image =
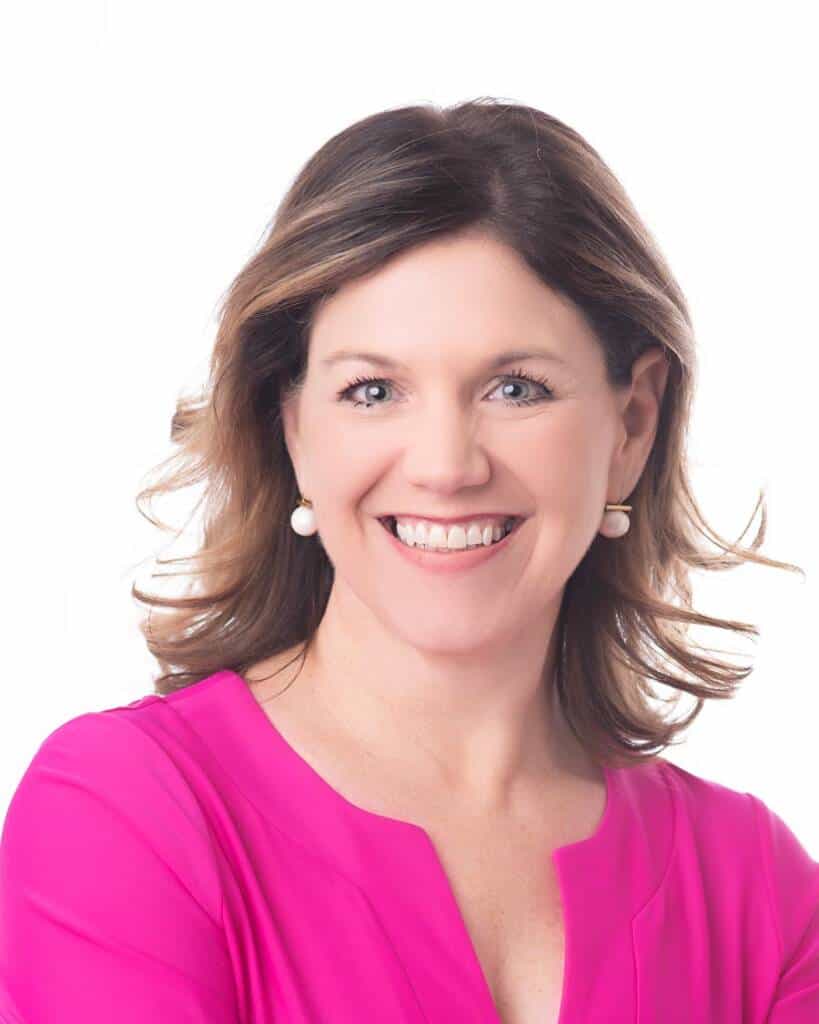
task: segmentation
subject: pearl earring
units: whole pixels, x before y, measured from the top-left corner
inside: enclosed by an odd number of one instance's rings
[[[290,521],[292,528],[296,533],[302,536],[309,536],[317,532],[317,527],[315,515],[312,504],[307,498],[300,498],[299,503],[295,508],[291,514]]]
[[[612,538],[619,538],[628,532],[630,525],[630,519],[628,513],[632,510],[632,505],[606,503],[605,512],[599,531],[602,535]]]

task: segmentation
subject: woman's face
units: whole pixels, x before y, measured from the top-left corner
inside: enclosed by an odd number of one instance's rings
[[[650,446],[650,437],[630,461],[623,412],[630,393],[612,390],[606,381],[602,351],[582,316],[569,302],[547,288],[513,249],[484,235],[466,234],[424,243],[367,276],[346,284],[320,307],[312,330],[304,391],[283,409],[285,436],[301,493],[313,502],[319,538],[335,568],[335,584],[409,644],[433,652],[468,652],[508,643],[558,608],[564,585],[596,535],[607,501],[622,501],[638,478]],[[442,574],[426,570],[402,557],[378,518],[390,515],[471,519],[485,512],[525,518],[494,555],[470,569]],[[372,376],[370,385],[353,382]]]

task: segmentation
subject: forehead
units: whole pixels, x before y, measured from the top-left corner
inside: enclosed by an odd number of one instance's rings
[[[545,285],[514,249],[486,235],[468,234],[431,240],[397,255],[376,270],[344,285],[320,304],[314,317],[310,340],[310,362],[330,368],[341,360],[332,358],[342,352],[374,351],[396,364],[415,365],[451,359],[478,362],[506,350],[527,350],[535,347],[552,352],[560,361],[577,366],[600,359],[599,345],[582,313],[564,296]]]

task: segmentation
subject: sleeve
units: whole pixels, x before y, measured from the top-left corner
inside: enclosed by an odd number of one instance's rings
[[[752,796],[756,814],[773,916],[779,939],[781,958],[779,976],[766,1024],[812,1024],[819,1021],[819,863],[812,858],[786,823],[760,799]]]
[[[176,1024],[236,1024],[238,1019],[231,963],[221,923],[221,884],[212,835],[197,799],[170,755],[145,731],[114,709],[81,715],[56,728],[40,746],[12,796],[0,839],[0,1020],[5,1024],[97,1024],[166,1021]]]

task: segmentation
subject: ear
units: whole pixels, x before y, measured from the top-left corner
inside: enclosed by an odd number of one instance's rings
[[[663,396],[665,391],[670,363],[665,347],[657,344],[645,351],[633,362],[631,384],[624,389],[623,396],[619,401],[623,438],[616,452],[612,464],[609,483],[610,501],[617,502],[623,500],[635,487],[647,462],[656,435]]]

